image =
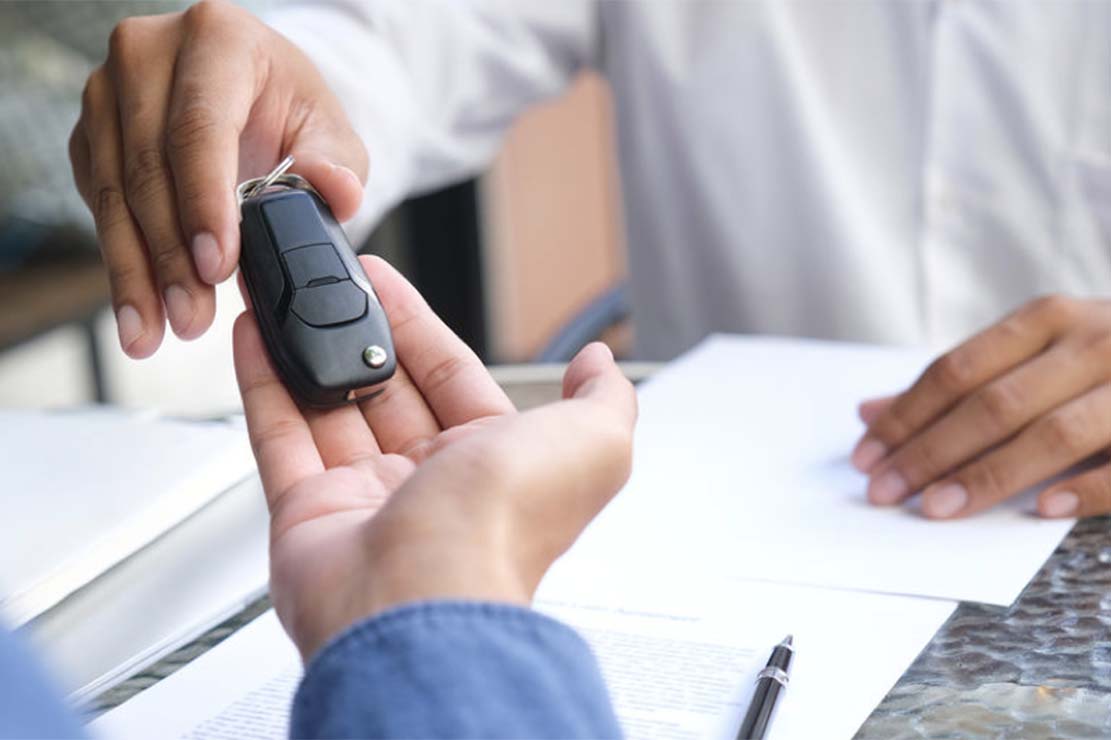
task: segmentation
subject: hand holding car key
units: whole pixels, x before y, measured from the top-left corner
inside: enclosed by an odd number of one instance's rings
[[[396,362],[388,319],[344,232],[319,194],[303,177],[287,172],[294,159],[289,155],[267,176],[240,183],[236,193],[240,208],[241,270],[267,350],[281,378],[296,398],[309,406],[330,407],[363,398],[394,374]]]

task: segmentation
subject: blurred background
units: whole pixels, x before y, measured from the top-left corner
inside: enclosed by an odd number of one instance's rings
[[[170,334],[154,357],[135,362],[119,350],[104,270],[99,260],[91,219],[73,185],[67,153],[68,137],[79,112],[81,91],[88,73],[104,59],[110,29],[125,16],[180,11],[188,2],[10,0],[0,4],[0,266],[0,407],[59,407],[100,401],[184,416],[222,415],[238,408],[230,346],[231,323],[243,306],[232,279],[218,289],[217,322],[202,338],[185,344]],[[409,277],[443,318],[489,363],[563,361],[587,340],[601,336],[621,357],[630,344],[631,332],[622,288],[625,262],[608,93],[603,79],[587,73],[560,99],[529,112],[513,127],[495,164],[483,177],[408,201],[387,216],[359,251],[382,254]],[[241,2],[252,10],[265,13],[267,2]]]

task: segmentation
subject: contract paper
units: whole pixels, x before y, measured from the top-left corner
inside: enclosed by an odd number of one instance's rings
[[[19,626],[40,615],[118,563],[164,534],[253,472],[255,467],[245,429],[241,424],[189,422],[154,419],[119,410],[94,409],[69,412],[0,411],[0,504],[12,523],[0,544],[0,612],[9,624]]]
[[[632,738],[733,738],[744,711],[757,673],[775,644],[791,632],[797,649],[789,689],[781,701],[769,736],[774,740],[850,737],[951,613],[955,603],[757,583],[696,580],[664,586],[655,580],[636,587],[629,580],[585,582],[557,575],[542,587],[537,608],[577,628],[595,651],[626,735]],[[90,724],[91,731],[100,738],[182,737],[203,740],[286,737],[290,702],[300,676],[299,658],[270,611],[193,663]]]
[[[933,522],[920,516],[916,499],[901,507],[873,507],[866,500],[867,479],[852,468],[847,457],[864,428],[855,413],[858,401],[904,389],[931,359],[924,351],[810,341],[719,336],[709,339],[642,386],[632,477],[625,488],[593,523],[567,557],[580,562],[625,562],[629,571],[705,572],[721,576],[1010,605],[1072,527],[1073,520],[1043,520],[1033,514],[1032,491],[990,511],[957,521]]]

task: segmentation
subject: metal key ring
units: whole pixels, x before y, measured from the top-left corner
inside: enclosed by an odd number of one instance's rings
[[[236,191],[237,205],[241,208],[244,201],[276,186],[287,187],[285,188],[306,190],[320,197],[319,192],[303,177],[294,173],[287,173],[273,178],[267,176],[252,178],[245,181],[237,186]]]

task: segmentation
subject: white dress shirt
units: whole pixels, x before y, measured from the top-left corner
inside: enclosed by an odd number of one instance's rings
[[[1058,291],[1082,296],[1111,294],[1111,0],[754,0],[663,2],[554,0],[350,2],[302,2],[278,9],[269,21],[307,52],[339,95],[373,160],[361,228],[404,197],[478,172],[488,165],[512,119],[531,104],[559,94],[584,66],[601,70],[613,88],[638,354],[647,359],[670,358],[712,331],[764,332],[895,343],[952,344],[1035,295]]]

